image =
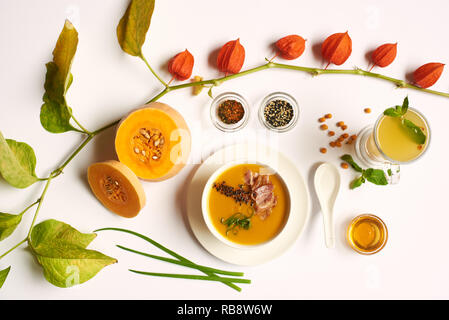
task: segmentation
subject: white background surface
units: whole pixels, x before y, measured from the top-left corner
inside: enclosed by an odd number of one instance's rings
[[[447,249],[447,227],[449,223],[447,208],[447,146],[449,115],[449,99],[409,90],[397,89],[391,84],[374,79],[340,75],[324,75],[314,78],[302,73],[288,70],[267,70],[262,72],[227,82],[214,90],[214,94],[230,90],[243,94],[251,102],[253,114],[247,129],[239,134],[224,134],[212,127],[207,115],[210,99],[205,92],[194,98],[188,89],[167,94],[162,100],[181,112],[191,127],[193,139],[192,161],[197,163],[200,155],[252,136],[260,140],[270,138],[257,121],[256,112],[259,102],[266,94],[278,90],[289,92],[300,102],[301,117],[295,129],[278,137],[279,149],[292,159],[309,184],[313,202],[310,222],[299,240],[281,257],[260,266],[240,267],[227,264],[206,252],[192,234],[185,215],[186,186],[196,166],[192,163],[173,179],[158,183],[143,183],[149,201],[139,216],[131,220],[125,220],[105,210],[90,192],[85,178],[87,166],[93,162],[115,158],[112,129],[90,143],[51,186],[37,221],[53,218],[66,222],[85,233],[106,226],[129,228],[146,234],[197,263],[244,272],[253,282],[239,293],[219,283],[145,277],[127,272],[128,268],[166,272],[188,273],[184,269],[121,251],[116,244],[161,254],[141,241],[124,234],[109,232],[100,233],[89,247],[117,258],[119,263],[105,268],[96,277],[82,285],[68,289],[55,288],[44,279],[41,268],[26,248],[21,247],[0,261],[0,270],[12,265],[10,274],[0,292],[0,299],[342,299],[449,298],[449,257]],[[449,2],[445,1],[239,1],[157,1],[151,25],[143,51],[152,66],[167,80],[166,62],[175,54],[187,48],[195,57],[194,73],[211,79],[220,76],[209,55],[227,41],[239,37],[246,50],[244,69],[260,65],[273,54],[270,45],[282,36],[297,33],[307,39],[306,52],[292,64],[323,67],[318,45],[331,33],[348,31],[353,41],[353,54],[341,68],[368,67],[367,53],[385,42],[398,42],[398,57],[392,65],[378,71],[401,79],[426,62],[447,62],[449,51],[447,39]],[[67,16],[77,27],[80,39],[72,70],[74,77],[67,99],[81,123],[93,130],[117,119],[154,96],[162,88],[141,61],[122,52],[116,40],[115,28],[127,5],[128,1],[46,1],[0,0],[0,129],[6,137],[27,142],[36,151],[38,176],[47,176],[81,141],[77,133],[51,134],[42,129],[39,121],[46,62],[51,61],[51,53]],[[355,176],[351,170],[342,171],[342,190],[336,206],[335,219],[338,240],[335,250],[325,249],[321,214],[311,183],[316,163],[327,160],[339,166],[338,157],[348,149],[331,150],[324,156],[318,150],[330,141],[318,128],[317,118],[329,112],[334,115],[333,122],[343,119],[354,133],[373,121],[385,108],[401,103],[407,93],[412,106],[422,111],[429,120],[432,130],[432,142],[428,153],[419,161],[403,168],[400,185],[385,187],[366,185],[352,192],[347,185]],[[389,240],[382,252],[373,256],[360,256],[345,244],[344,230],[354,216],[364,212],[374,213],[385,221],[389,230]],[[24,190],[18,190],[0,182],[0,211],[19,212],[40,195],[43,185],[36,184]],[[4,252],[25,237],[34,214],[30,210],[14,234],[0,244],[0,252]],[[445,71],[433,89],[449,92],[449,70]],[[362,113],[368,106],[374,111],[369,115]]]

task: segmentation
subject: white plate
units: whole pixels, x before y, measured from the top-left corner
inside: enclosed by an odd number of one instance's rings
[[[310,213],[310,198],[306,183],[294,164],[278,151],[263,145],[247,144],[240,144],[227,147],[218,151],[205,160],[200,166],[192,178],[187,195],[187,216],[193,232],[203,247],[213,255],[227,262],[239,265],[255,265],[263,263],[277,257],[293,244],[302,232],[308,221]],[[240,249],[229,246],[218,240],[208,229],[202,216],[201,205],[202,192],[207,181],[212,174],[226,162],[240,160],[244,163],[257,161],[268,165],[277,171],[286,184],[290,193],[291,205],[290,215],[286,225],[281,233],[269,243],[263,246],[250,249]]]

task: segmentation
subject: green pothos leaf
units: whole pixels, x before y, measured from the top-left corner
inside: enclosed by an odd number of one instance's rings
[[[69,287],[83,283],[96,275],[104,267],[117,262],[118,261],[97,251],[85,249],[96,236],[94,233],[85,234],[80,232],[69,225],[56,220],[47,220],[33,227],[31,235],[30,246],[39,263],[43,268],[45,278],[54,285],[60,287]]]
[[[18,188],[25,188],[39,180],[35,174],[36,158],[33,149],[26,143],[4,138],[0,131],[0,173],[5,180],[11,185]]]
[[[51,100],[44,94],[44,103],[41,108],[40,120],[43,127],[48,131],[54,133],[61,133],[73,130],[77,130],[70,124],[71,114],[71,109],[68,107]]]
[[[142,53],[141,49],[145,41],[146,35],[150,25],[155,3],[155,0],[131,0],[124,15],[120,20],[116,30],[118,41],[123,51],[133,56],[141,56]]]
[[[13,214],[0,212],[0,241],[4,240],[6,238],[11,235],[20,223],[22,221],[22,217],[29,209],[35,205],[40,202],[40,198],[39,200],[35,202],[27,207],[19,214]]]
[[[22,215],[21,214],[17,215],[6,213],[0,212],[0,241],[4,240],[6,238],[12,234],[16,228],[20,223],[22,219]]]
[[[3,270],[0,270],[0,287],[1,289],[10,271],[11,267],[9,267]]]
[[[71,115],[71,111],[66,102],[65,96],[68,89],[73,81],[73,76],[70,72],[73,59],[76,52],[78,41],[78,33],[70,21],[66,20],[64,27],[60,34],[53,52],[53,61],[46,64],[46,77],[44,86],[45,90],[43,98],[44,103],[41,108],[40,118],[42,126],[48,131],[54,133],[60,133],[72,130],[77,131],[70,123]]]

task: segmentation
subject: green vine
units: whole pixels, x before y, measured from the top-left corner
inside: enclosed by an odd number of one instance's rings
[[[359,68],[351,69],[327,69],[290,65],[271,62],[268,62],[263,65],[234,74],[218,78],[194,82],[186,83],[178,85],[167,86],[157,95],[147,102],[147,103],[156,101],[169,92],[180,89],[196,86],[207,85],[218,86],[224,82],[247,75],[271,68],[295,70],[296,71],[304,72],[314,76],[325,74],[346,74],[362,76],[380,79],[394,84],[399,88],[405,88],[412,89],[444,97],[449,98],[449,93],[442,92],[418,87],[403,80],[390,77],[381,74],[363,70]]]

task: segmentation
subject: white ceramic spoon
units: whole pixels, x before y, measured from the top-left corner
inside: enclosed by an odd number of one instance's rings
[[[340,175],[338,169],[333,165],[329,163],[322,163],[317,169],[315,173],[314,182],[316,193],[320,203],[323,215],[326,248],[335,248],[335,230],[333,220],[333,212],[334,206],[340,187]]]

